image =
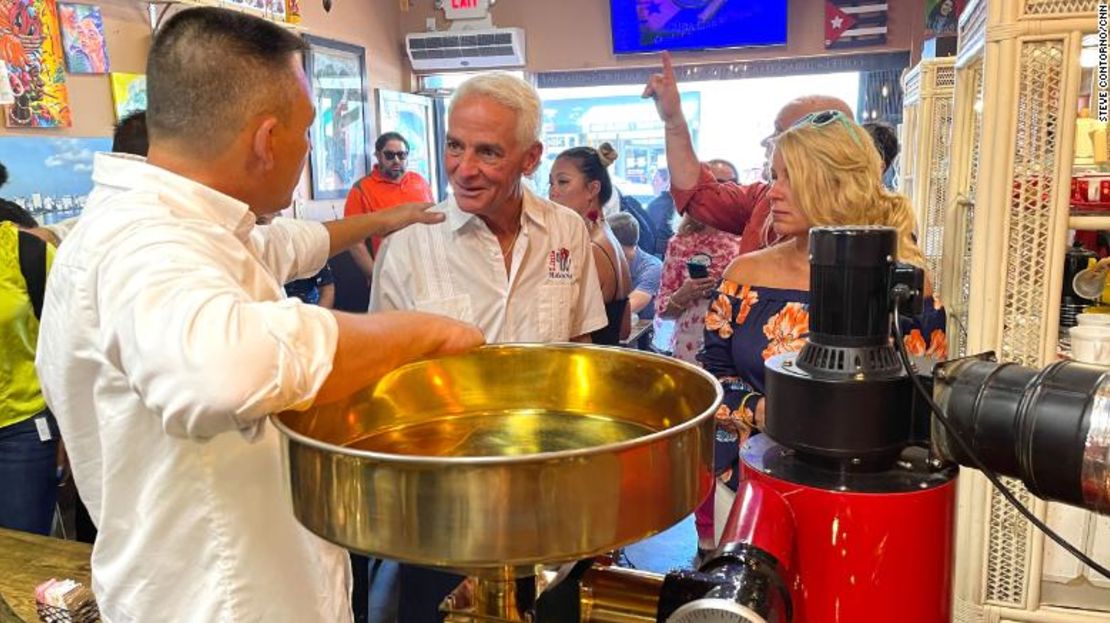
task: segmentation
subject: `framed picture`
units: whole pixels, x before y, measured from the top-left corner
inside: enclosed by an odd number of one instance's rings
[[[437,156],[433,141],[433,102],[429,97],[383,89],[377,89],[378,96],[379,134],[392,131],[400,133],[409,143],[408,169],[422,175],[433,190],[437,188],[435,164]]]
[[[277,21],[286,21],[287,16],[286,5],[286,0],[222,0],[233,6],[247,9],[258,14],[264,18]]]
[[[146,87],[146,75],[120,72],[110,72],[109,78],[114,108],[115,116],[117,122],[133,112],[146,110],[147,106]]]
[[[92,174],[93,159],[95,152],[111,152],[112,138],[98,138],[47,137],[43,136],[0,136],[0,160],[8,169],[9,180],[4,189],[4,195],[31,213],[40,224],[51,224],[79,215],[93,187]]]
[[[69,73],[98,74],[108,73],[110,68],[101,12],[99,6],[79,4],[59,4],[57,6],[61,28],[64,55]]]
[[[305,35],[310,50],[305,54],[305,68],[310,84],[316,109],[316,117],[310,130],[310,175],[313,200],[344,198],[354,183],[367,174],[369,167],[369,137],[368,100],[365,85],[365,50],[361,47]]]
[[[54,128],[71,126],[71,118],[60,27],[54,0],[0,0],[0,42],[0,60],[6,61],[15,102],[7,107],[5,124],[10,128]]]

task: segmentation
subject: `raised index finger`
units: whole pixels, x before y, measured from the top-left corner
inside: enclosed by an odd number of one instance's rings
[[[663,74],[666,79],[674,81],[675,77],[671,55],[669,51],[663,51],[661,56],[663,69]]]

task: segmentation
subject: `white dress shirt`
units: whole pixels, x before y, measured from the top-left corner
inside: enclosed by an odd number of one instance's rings
[[[487,342],[563,342],[606,326],[607,322],[602,294],[591,251],[589,236],[581,217],[570,209],[538,197],[525,189],[519,237],[512,246],[511,269],[507,272],[499,241],[479,217],[460,211],[452,197],[432,209],[446,212],[446,221],[435,225],[403,229],[386,238],[374,270],[369,310],[417,310],[439,314],[475,324],[484,332]]]
[[[79,489],[100,532],[92,554],[93,587],[105,622],[195,621],[200,622],[350,621],[347,552],[313,536],[293,519],[282,474],[279,440],[265,414],[309,405],[331,369],[339,329],[331,312],[284,297],[283,282],[316,273],[326,260],[330,238],[321,224],[282,219],[258,229],[246,204],[133,157],[97,154],[94,161],[94,188],[82,218],[59,249],[47,287],[36,365],[48,404],[57,416]]]

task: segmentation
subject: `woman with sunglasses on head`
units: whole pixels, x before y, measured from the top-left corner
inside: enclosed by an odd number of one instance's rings
[[[734,490],[738,483],[738,459],[740,446],[763,425],[764,361],[772,356],[801,349],[808,333],[808,312],[810,269],[808,248],[810,228],[818,226],[888,226],[898,229],[898,260],[923,267],[923,255],[911,236],[915,219],[907,197],[886,190],[881,179],[883,163],[867,132],[839,110],[809,114],[776,138],[772,162],[771,215],[769,226],[781,241],[764,249],[741,255],[729,264],[705,319],[705,347],[701,356],[702,365],[720,380],[725,390],[725,401],[717,415],[716,470],[721,480]],[[945,313],[936,300],[928,298],[922,318],[907,319],[903,327],[911,354],[942,359],[946,356]]]
[[[556,158],[549,176],[549,199],[570,208],[582,216],[590,233],[595,266],[598,273],[608,320],[607,326],[592,333],[591,338],[594,344],[617,345],[631,333],[631,318],[628,298],[631,290],[632,282],[629,265],[621,246],[610,229],[602,213],[602,206],[611,198],[613,187],[607,168],[617,158],[617,152],[608,142],[596,149],[589,147],[576,147],[564,151]]]

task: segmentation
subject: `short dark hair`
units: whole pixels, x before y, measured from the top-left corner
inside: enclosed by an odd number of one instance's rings
[[[8,180],[8,172],[6,168],[3,164],[0,164],[0,187],[4,186]]]
[[[600,185],[598,200],[600,205],[606,204],[612,196],[613,189],[612,182],[605,163],[596,148],[585,146],[580,146],[565,150],[558,155],[556,160],[567,159],[575,163],[576,168],[581,172],[588,182],[598,181]]]
[[[234,135],[255,115],[266,113],[287,115],[292,106],[295,87],[289,67],[292,56],[306,48],[303,40],[280,26],[260,18],[224,9],[203,7],[183,10],[170,18],[156,33],[148,55],[147,70],[147,125],[154,140],[168,139],[189,146],[201,154],[210,154],[226,148]]]
[[[888,170],[899,153],[900,149],[897,133],[892,125],[882,122],[867,122],[862,126],[870,135],[882,159],[884,172]]]
[[[408,141],[398,132],[387,132],[380,135],[375,142],[375,151],[378,152],[382,151],[388,142],[393,141],[399,141],[404,143],[406,151],[410,149]]]
[[[149,145],[145,111],[137,111],[129,114],[119,121],[115,127],[113,137],[112,151],[146,157]]]
[[[32,215],[26,210],[17,204],[8,200],[0,199],[0,222],[11,222],[20,227],[27,228],[33,228],[38,227],[38,224]]]
[[[608,224],[620,244],[625,247],[635,247],[639,241],[640,231],[639,224],[635,218],[630,214],[623,212],[619,212],[606,217]]]

